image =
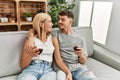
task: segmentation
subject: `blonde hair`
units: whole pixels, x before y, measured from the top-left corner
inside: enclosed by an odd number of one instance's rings
[[[33,28],[37,34],[38,38],[42,40],[43,36],[42,34],[44,29],[44,24],[45,20],[51,15],[49,15],[46,13],[39,13],[37,14],[36,14],[33,20]]]

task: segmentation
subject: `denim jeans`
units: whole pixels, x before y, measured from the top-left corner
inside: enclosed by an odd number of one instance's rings
[[[70,72],[72,73],[72,76],[73,80],[97,80],[97,79],[93,73],[85,69],[81,68],[81,69],[74,71]],[[56,72],[57,80],[65,80],[66,78],[66,74],[62,71],[60,70]],[[61,76],[62,76],[62,77],[61,78]]]
[[[56,70],[56,80],[66,80],[66,75],[62,70],[58,70],[57,72]]]
[[[24,70],[18,77],[18,80],[56,80],[56,72],[54,72],[52,66],[51,68],[51,63],[50,65],[47,61],[43,61],[39,63],[37,63],[33,61],[32,61],[30,65],[30,66],[25,69]]]
[[[91,72],[86,69],[80,68],[79,70],[73,71],[72,70],[72,74],[73,80],[97,80],[97,79],[93,73],[94,72]]]

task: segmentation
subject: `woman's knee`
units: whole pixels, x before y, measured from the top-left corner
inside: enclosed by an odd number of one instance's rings
[[[37,79],[34,75],[30,74],[21,74],[18,76],[18,80],[37,80]]]
[[[56,79],[59,80],[66,80],[66,74],[61,70],[60,70],[56,72]]]
[[[56,72],[52,71],[52,72],[47,73],[41,76],[42,77],[38,80],[56,80]]]

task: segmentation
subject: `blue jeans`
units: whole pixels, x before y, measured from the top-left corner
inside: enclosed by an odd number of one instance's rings
[[[81,68],[81,69],[74,71],[70,72],[72,73],[72,76],[73,80],[97,80],[97,79],[93,73],[85,69]],[[62,71],[60,70],[56,72],[57,80],[65,80],[66,78],[66,74]],[[62,76],[62,77],[61,78],[61,76]]]
[[[97,79],[93,73],[94,72],[91,72],[85,69],[81,68],[79,70],[73,71],[72,70],[72,74],[73,80],[97,80]]]
[[[56,80],[56,72],[54,72],[52,66],[51,68],[51,63],[50,65],[47,61],[43,61],[39,63],[37,63],[33,61],[32,61],[30,65],[30,66],[25,69],[24,70],[18,77],[18,80]]]
[[[57,72],[56,70],[56,80],[66,80],[66,75],[62,70],[58,70]]]

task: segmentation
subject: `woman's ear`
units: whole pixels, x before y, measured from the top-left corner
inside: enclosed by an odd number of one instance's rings
[[[40,23],[41,28],[43,25],[43,23]]]

